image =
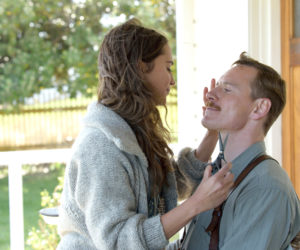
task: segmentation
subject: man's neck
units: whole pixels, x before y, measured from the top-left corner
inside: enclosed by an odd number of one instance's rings
[[[245,133],[238,131],[240,132],[228,132],[222,131],[221,133],[223,142],[225,139],[227,134],[229,135],[225,149],[224,155],[227,162],[231,162],[238,156],[248,148],[252,145],[256,143],[264,140],[264,136],[261,134]]]

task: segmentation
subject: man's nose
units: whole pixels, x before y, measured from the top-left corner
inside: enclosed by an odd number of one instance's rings
[[[213,89],[208,92],[207,91],[206,98],[211,101],[213,100],[216,100],[217,98],[216,88]]]

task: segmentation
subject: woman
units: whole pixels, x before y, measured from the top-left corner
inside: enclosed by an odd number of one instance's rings
[[[168,131],[163,126],[157,106],[166,104],[166,99],[171,87],[175,84],[170,68],[173,63],[171,50],[165,37],[153,30],[143,27],[136,19],[132,19],[110,31],[105,37],[100,49],[99,60],[99,71],[100,83],[98,95],[98,102],[90,105],[84,121],[84,126],[73,146],[72,158],[66,170],[64,187],[61,204],[59,230],[62,238],[57,249],[164,249],[168,243],[168,239],[184,226],[197,214],[217,206],[225,199],[233,182],[233,175],[229,172],[230,166],[225,166],[215,175],[211,176],[211,167],[205,168],[203,162],[207,162],[216,143],[216,133],[211,130],[197,150],[185,149],[181,151],[177,163],[171,164],[172,152],[167,143],[169,136]],[[177,207],[177,189],[180,196],[187,199]]]

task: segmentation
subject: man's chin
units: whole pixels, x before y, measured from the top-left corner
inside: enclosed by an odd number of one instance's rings
[[[203,126],[204,127],[209,130],[217,130],[215,122],[210,122],[204,117],[201,122]]]
[[[205,128],[210,129],[211,129],[209,125],[205,119],[204,117],[201,121],[202,124]]]

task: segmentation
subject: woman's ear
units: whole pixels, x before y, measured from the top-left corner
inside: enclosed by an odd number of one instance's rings
[[[146,73],[147,71],[147,64],[144,62],[140,60],[138,63],[138,67],[141,73]]]
[[[270,99],[266,98],[258,98],[255,102],[254,108],[251,114],[251,117],[255,120],[257,120],[266,117],[270,109],[272,104]]]

